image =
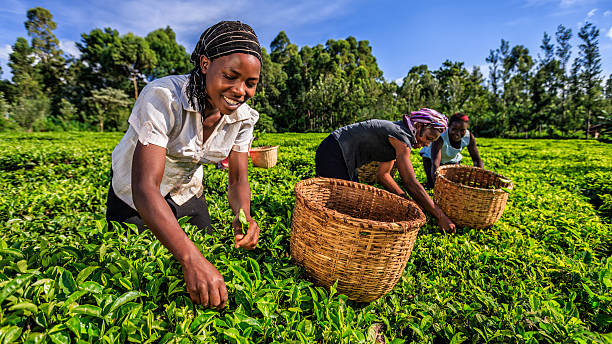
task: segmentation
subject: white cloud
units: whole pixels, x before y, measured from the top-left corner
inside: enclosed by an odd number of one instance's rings
[[[593,9],[587,13],[587,18],[590,18],[591,17],[596,13],[597,9]]]
[[[608,17],[606,16],[612,15],[612,11],[608,10],[606,10],[603,14],[604,17]]]
[[[403,78],[398,78],[394,80],[393,81],[399,86],[401,86],[403,83],[404,78],[402,77]]]
[[[5,45],[0,47],[0,64],[3,73],[0,76],[0,78],[5,79],[11,78],[12,74],[10,73],[10,69],[8,66],[9,56],[12,52],[12,48],[11,45],[7,44]]]
[[[475,68],[478,68],[485,79],[488,80],[489,78],[490,69],[490,65],[487,63],[479,65],[477,65],[473,66],[471,70],[472,73]]]
[[[525,0],[523,7],[535,7],[557,2],[559,0]]]
[[[7,44],[2,47],[0,47],[0,60],[7,60],[8,62],[9,56],[13,50],[12,51],[12,46],[8,44]]]
[[[560,5],[560,7],[565,8],[571,7],[575,5],[579,5],[591,1],[589,0],[561,0]]]
[[[272,2],[256,2],[245,0],[211,0],[204,2],[197,0],[170,1],[164,0],[150,0],[146,6],[142,6],[142,1],[134,0],[108,0],[103,6],[93,2],[86,10],[81,7],[58,5],[54,11],[61,14],[62,22],[70,22],[77,26],[85,26],[91,29],[110,27],[117,30],[121,35],[131,32],[139,36],[143,36],[156,29],[169,26],[175,31],[177,41],[190,52],[203,30],[221,20],[239,20],[251,25],[260,36],[267,36],[282,30],[289,31],[293,29],[312,30],[315,26],[305,26],[340,17],[354,9],[349,0],[330,1],[326,0],[315,0],[304,2],[298,2],[290,0],[280,0]],[[94,17],[89,13],[95,13]]]
[[[63,52],[71,55],[78,58],[81,54],[80,50],[77,47],[75,42],[70,40],[61,40],[60,43],[60,49],[64,51]]]
[[[611,39],[612,39],[612,28],[611,26],[606,35],[606,36]]]

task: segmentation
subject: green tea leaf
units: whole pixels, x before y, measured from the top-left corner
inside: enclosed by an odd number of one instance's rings
[[[72,314],[81,314],[100,318],[101,314],[101,308],[96,306],[90,305],[80,305],[71,309],[70,312]]]
[[[71,272],[67,270],[65,270],[61,275],[60,277],[59,284],[64,293],[68,295],[72,294],[72,293],[78,289],[75,281]]]
[[[13,294],[14,292],[20,288],[26,283],[34,276],[30,274],[26,275],[22,275],[17,277],[12,280],[7,284],[4,287],[0,292],[0,304],[9,296]]]
[[[76,281],[79,284],[87,280],[87,279],[91,274],[92,273],[100,267],[98,266],[87,266],[87,267],[80,271],[77,276]]]
[[[239,220],[243,226],[248,226],[249,223],[248,222],[246,218],[246,216],[244,211],[241,207],[239,214]]]
[[[135,291],[128,291],[115,300],[110,309],[109,312],[112,312],[118,308],[126,303],[131,301],[139,297],[143,296],[143,294],[139,292]]]
[[[3,344],[7,344],[16,342],[22,332],[22,329],[16,326],[11,326],[6,330],[4,335]]]
[[[28,311],[32,313],[34,313],[38,311],[38,307],[34,304],[29,302],[23,302],[19,303],[10,307],[9,310],[13,310],[17,311],[22,310]]]

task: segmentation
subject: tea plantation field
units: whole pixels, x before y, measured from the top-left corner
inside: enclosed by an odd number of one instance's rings
[[[233,248],[230,227],[232,215],[226,199],[227,172],[205,166],[204,184],[215,233],[210,237],[181,222],[194,242],[225,277],[230,296],[227,307],[222,312],[194,306],[186,293],[180,265],[150,233],[108,228],[104,220],[106,194],[109,182],[111,152],[122,133],[0,134],[0,343],[123,343],[127,342],[184,343],[372,343],[379,327],[386,343],[612,343],[612,145],[595,141],[478,139],[485,166],[513,180],[515,185],[502,219],[488,230],[460,229],[456,235],[441,234],[432,220],[420,232],[405,273],[391,293],[370,304],[355,303],[331,290],[320,289],[306,280],[289,256],[290,224],[294,200],[293,187],[299,180],[314,176],[314,150],[325,134],[270,134],[260,137],[254,145],[280,144],[279,164],[270,170],[250,168],[253,214],[262,229],[259,245],[253,252]],[[420,181],[425,179],[418,153],[412,156]]]

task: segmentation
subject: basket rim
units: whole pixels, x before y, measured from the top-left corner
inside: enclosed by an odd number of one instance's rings
[[[399,231],[410,231],[417,230],[426,223],[426,216],[416,202],[404,198],[382,189],[366,184],[341,179],[320,177],[315,177],[299,181],[296,185],[294,189],[295,194],[305,200],[304,204],[308,208],[314,211],[324,211],[336,220],[352,223],[358,225],[374,225],[380,228],[384,228],[388,230]],[[318,203],[310,202],[300,191],[302,187],[319,182],[323,182],[342,185],[342,184],[366,190],[370,190],[378,194],[377,196],[394,199],[396,201],[407,204],[417,210],[417,217],[412,220],[392,222],[381,221],[357,218],[343,213],[336,210],[324,207]]]
[[[480,188],[466,185],[452,181],[444,176],[440,174],[440,171],[448,169],[465,169],[480,170],[494,175],[499,178],[510,180],[509,186],[505,188],[512,191],[514,185],[512,181],[508,178],[501,174],[493,171],[478,167],[474,166],[460,165],[445,165],[439,167],[436,171],[436,178],[440,178],[449,183],[456,186],[481,192],[498,193],[507,193],[501,189],[494,189]]]
[[[275,145],[273,146],[267,146],[251,147],[250,152],[257,151],[255,152],[259,152],[266,151],[276,149],[280,146],[279,145]]]

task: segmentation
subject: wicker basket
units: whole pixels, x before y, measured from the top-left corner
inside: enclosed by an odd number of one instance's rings
[[[481,168],[462,165],[447,165],[439,167],[436,173],[436,180],[434,188],[434,201],[449,218],[458,226],[476,228],[484,228],[490,226],[500,218],[504,210],[508,197],[508,193],[500,188],[512,189],[513,185],[501,175]]]
[[[254,147],[249,151],[250,155],[253,165],[257,167],[270,168],[276,165],[277,161],[277,151],[279,146],[278,145],[274,146],[268,146]]]
[[[295,263],[304,267],[307,274],[314,283],[328,288],[337,281],[337,290],[353,300],[364,302],[373,301],[390,291],[401,276],[409,258],[420,227],[425,223],[426,217],[415,203],[383,190],[365,184],[330,178],[312,178],[298,182],[295,188],[296,199],[292,222],[290,244],[291,254]]]
[[[358,177],[360,182],[373,183],[377,182],[377,171],[379,164],[376,160],[362,166],[358,170]],[[393,178],[397,171],[397,167],[394,161],[392,169],[390,173]]]

